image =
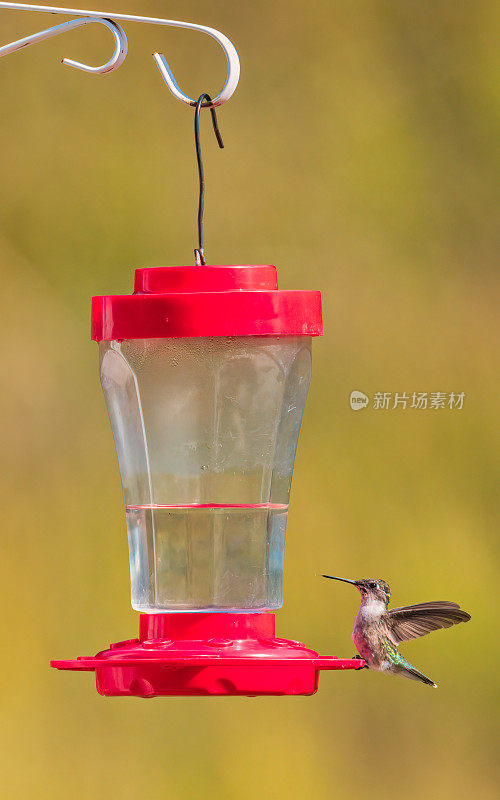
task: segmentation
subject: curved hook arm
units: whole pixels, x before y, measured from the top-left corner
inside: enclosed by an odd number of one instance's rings
[[[104,25],[112,32],[115,42],[115,49],[112,57],[104,65],[95,67],[71,59],[63,58],[62,63],[89,73],[104,74],[118,68],[122,64],[126,57],[128,49],[128,42],[124,30],[116,23],[110,20],[102,18],[83,17],[67,22],[58,25],[0,47],[0,58],[21,49],[53,37],[73,29],[92,23],[99,23]]]
[[[207,107],[219,106],[227,102],[234,92],[239,81],[240,65],[238,54],[232,42],[220,31],[200,24],[102,11],[95,11],[19,3],[2,2],[0,7],[5,9],[69,15],[83,18],[87,21],[100,21],[106,23],[108,27],[112,24],[124,34],[120,44],[127,40],[123,31],[114,21],[129,22],[137,22],[189,29],[204,33],[215,39],[222,48],[226,56],[228,68],[226,81],[222,90],[212,101],[202,103]],[[162,76],[174,97],[191,106],[196,106],[197,101],[184,93],[176,81],[164,55],[155,52],[154,58]],[[46,31],[40,33],[0,48],[0,57],[20,48],[44,39],[57,34],[58,33]],[[117,68],[126,56],[126,49],[121,61],[117,58],[109,69],[99,68],[95,69],[66,59],[64,63],[89,72],[105,72]],[[116,56],[116,49],[113,58],[104,66],[108,67]]]
[[[179,27],[188,28],[206,33],[216,39],[226,55],[228,69],[226,81],[222,90],[213,100],[202,103],[202,107],[214,107],[222,105],[228,101],[238,85],[240,73],[240,64],[238,54],[232,42],[222,33],[214,29],[200,25],[185,23],[177,23]],[[164,80],[174,97],[192,106],[196,106],[198,101],[185,94],[180,88],[164,55],[160,53],[154,53],[153,57]]]

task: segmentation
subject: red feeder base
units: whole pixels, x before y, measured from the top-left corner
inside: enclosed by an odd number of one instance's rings
[[[80,657],[75,660],[52,661],[50,666],[65,670],[95,671],[97,691],[104,696],[136,696],[140,697],[228,695],[232,696],[283,695],[311,695],[317,691],[320,670],[360,669],[365,663],[357,659],[341,659],[331,656],[319,657],[316,652],[295,641],[275,638],[275,616],[270,613],[244,614],[210,613],[140,615],[140,638],[116,643],[93,657]]]

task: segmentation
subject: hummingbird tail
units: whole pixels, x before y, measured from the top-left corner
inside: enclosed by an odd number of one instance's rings
[[[437,688],[437,684],[435,683],[429,678],[414,667],[409,665],[408,667],[398,666],[394,671],[395,673],[407,678],[413,680],[419,681],[427,685]]]

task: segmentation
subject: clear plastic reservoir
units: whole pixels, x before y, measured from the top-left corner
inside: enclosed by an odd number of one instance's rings
[[[310,337],[302,336],[249,336],[241,337],[197,337],[100,342],[101,377],[118,454],[126,508],[133,608],[144,613],[204,611],[246,612],[278,609],[282,605],[285,535],[291,479],[299,431],[311,375]]]

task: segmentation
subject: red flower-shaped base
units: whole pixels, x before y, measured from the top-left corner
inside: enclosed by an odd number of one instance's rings
[[[316,652],[295,641],[275,638],[275,616],[270,613],[244,614],[216,613],[140,615],[140,638],[116,643],[93,657],[80,657],[74,660],[52,661],[50,666],[65,670],[95,671],[97,691],[104,696],[132,696],[147,697],[181,695],[187,696],[228,695],[309,695],[317,692],[320,670],[360,669],[365,663],[357,659],[342,659],[331,656],[320,657]]]

